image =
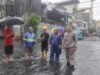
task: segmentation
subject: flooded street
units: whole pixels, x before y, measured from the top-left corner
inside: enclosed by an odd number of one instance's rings
[[[100,0],[0,0],[0,75],[100,75],[100,15],[100,5]],[[50,50],[49,46],[50,48],[51,46],[51,52]],[[5,41],[5,45],[4,47],[4,43]],[[33,49],[34,46],[34,51]]]
[[[22,44],[16,43],[15,44],[15,49],[13,57],[15,60],[13,62],[9,63],[5,63],[1,60],[3,60],[3,43],[4,42],[0,41],[0,61],[1,59],[0,64],[0,75],[99,75],[100,73],[100,46],[99,47],[100,42],[96,42],[92,41],[93,42],[87,41],[79,41],[78,44],[78,49],[76,53],[76,58],[75,71],[71,70],[71,68],[66,66],[66,62],[64,52],[63,50],[62,53],[60,60],[61,61],[61,65],[59,66],[55,64],[55,65],[50,66],[48,60],[47,62],[43,61],[41,62],[39,55],[40,57],[40,49],[39,45],[36,46],[34,51],[33,56],[34,56],[32,61],[29,61],[23,60],[24,54],[24,50],[23,46],[20,45]]]

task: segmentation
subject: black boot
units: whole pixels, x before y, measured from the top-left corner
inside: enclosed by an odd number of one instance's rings
[[[71,65],[71,70],[74,71],[75,69],[74,65]]]
[[[70,66],[70,62],[67,62],[67,66]]]
[[[54,66],[54,61],[52,60],[50,60],[49,63],[51,66]]]
[[[57,61],[55,62],[55,66],[60,68],[61,67],[61,63]]]

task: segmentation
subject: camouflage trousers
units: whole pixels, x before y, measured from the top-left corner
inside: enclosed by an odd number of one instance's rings
[[[66,59],[68,63],[69,61],[71,65],[75,65],[75,52],[74,48],[67,48],[65,49]]]

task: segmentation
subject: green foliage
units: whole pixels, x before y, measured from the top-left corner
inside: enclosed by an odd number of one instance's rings
[[[41,18],[41,17],[36,14],[32,14],[26,18],[26,22],[24,27],[26,28],[24,28],[26,32],[28,29],[28,27],[32,26],[34,28],[34,32],[37,33],[38,27],[39,22],[40,24]]]
[[[96,32],[96,28],[95,27],[91,27],[90,29],[89,27],[89,33],[91,33]]]
[[[3,10],[0,10],[0,19],[4,17],[5,15]]]

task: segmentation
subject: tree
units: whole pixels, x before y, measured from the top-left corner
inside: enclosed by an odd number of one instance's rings
[[[41,18],[41,17],[36,14],[32,14],[26,18],[26,23],[24,27],[26,28],[24,28],[26,32],[28,28],[28,27],[32,26],[34,28],[34,32],[37,33],[38,27],[39,22],[40,24]]]
[[[14,0],[15,12],[16,15],[20,16],[26,13],[30,14],[29,15],[34,12],[39,14],[40,16],[41,14],[41,0],[36,1],[38,0]]]

